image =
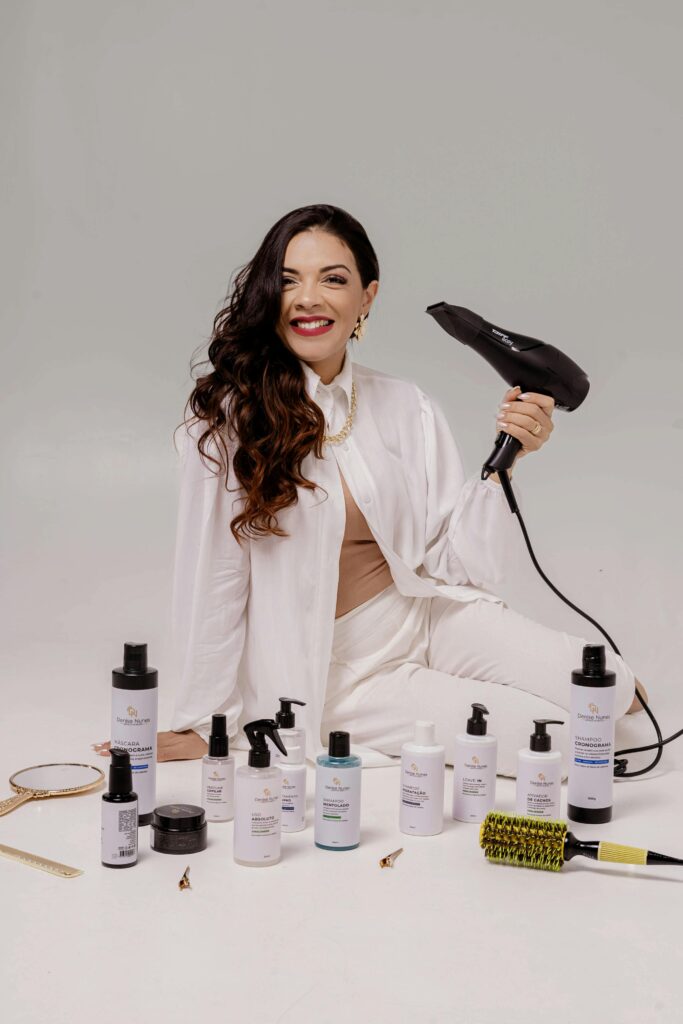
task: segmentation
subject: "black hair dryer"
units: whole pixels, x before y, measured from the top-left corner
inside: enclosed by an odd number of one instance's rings
[[[474,349],[490,363],[510,386],[520,385],[522,393],[529,391],[550,396],[554,399],[556,408],[571,411],[577,408],[586,397],[590,386],[587,375],[574,361],[552,345],[493,325],[466,308],[440,302],[428,306],[426,310],[448,334]],[[495,447],[482,468],[482,479],[486,479],[491,473],[509,469],[522,445],[519,440],[501,430],[495,441]]]

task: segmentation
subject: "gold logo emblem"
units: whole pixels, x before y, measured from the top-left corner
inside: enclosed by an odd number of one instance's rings
[[[266,787],[263,791],[265,797],[270,797],[271,793],[270,789]]]
[[[341,786],[342,784],[341,780],[337,777],[333,777],[333,784],[337,786]]]
[[[476,765],[480,765],[480,760],[477,755],[473,755],[472,758],[472,763]]]
[[[543,772],[539,772],[538,775],[538,779],[543,782],[544,780],[545,782],[545,776]]]
[[[595,704],[591,702],[588,706],[588,707],[592,714],[596,715],[599,711],[599,707]]]
[[[137,718],[138,716],[138,712],[136,708],[131,705],[130,704],[127,708],[127,713],[130,717]]]

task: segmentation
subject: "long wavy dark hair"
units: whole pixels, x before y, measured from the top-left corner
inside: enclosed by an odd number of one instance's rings
[[[275,331],[281,308],[282,272],[286,250],[293,235],[315,227],[339,237],[353,253],[364,289],[380,276],[377,257],[362,225],[342,208],[326,204],[314,204],[295,209],[276,222],[267,233],[253,259],[238,271],[223,308],[214,319],[207,359],[191,366],[191,371],[210,363],[211,370],[198,378],[185,406],[194,413],[189,422],[205,421],[206,428],[196,441],[203,461],[208,459],[225,477],[226,490],[229,455],[224,434],[231,431],[238,442],[232,462],[235,475],[246,496],[243,510],[229,525],[234,537],[289,536],[277,523],[277,512],[297,503],[297,485],[313,491],[318,485],[301,475],[301,463],[311,450],[321,459],[325,425],[322,411],[307,395],[303,367]],[[218,452],[218,459],[208,453],[208,445]]]

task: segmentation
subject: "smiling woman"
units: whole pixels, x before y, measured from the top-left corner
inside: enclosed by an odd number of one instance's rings
[[[499,741],[499,773],[515,774],[517,753],[535,718],[568,720],[569,679],[582,658],[584,638],[553,630],[513,612],[495,592],[495,585],[513,574],[520,538],[501,485],[475,471],[468,479],[446,416],[436,401],[413,383],[355,362],[351,341],[360,337],[379,288],[379,262],[363,227],[346,211],[326,204],[292,210],[269,230],[252,261],[238,272],[228,304],[215,318],[206,372],[198,377],[187,404],[192,413],[184,435],[173,598],[173,632],[179,681],[171,732],[159,734],[159,760],[201,757],[213,713],[225,713],[231,746],[244,746],[244,725],[275,712],[283,691],[304,702],[296,721],[305,733],[309,758],[323,752],[323,731],[346,731],[363,749],[364,762],[396,756],[413,734],[415,719],[434,721],[437,739],[453,764],[455,737],[476,701],[487,706]],[[551,435],[553,408],[546,397],[511,389],[504,394],[504,428],[522,442],[524,454],[538,451]],[[626,713],[634,694],[634,674],[621,658],[606,651],[607,667],[617,674],[617,716]],[[558,749],[568,749],[567,725],[558,731]]]

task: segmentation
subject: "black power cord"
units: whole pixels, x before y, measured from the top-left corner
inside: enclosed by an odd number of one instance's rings
[[[622,778],[631,778],[645,774],[654,769],[661,759],[664,745],[683,735],[683,729],[664,740],[660,727],[651,710],[645,701],[637,685],[636,694],[641,705],[650,719],[657,735],[657,742],[648,745],[616,751],[614,757],[614,776]],[[562,601],[595,626],[605,637],[616,654],[622,657],[621,653],[612,639],[598,622],[574,604],[560,592],[548,578],[539,564],[533,551],[521,513],[516,502],[507,470],[498,469],[498,476],[511,510],[518,518],[529,553],[535,567],[545,582]],[[628,760],[622,755],[647,751],[657,749],[655,757],[649,765],[637,771],[627,772]]]

